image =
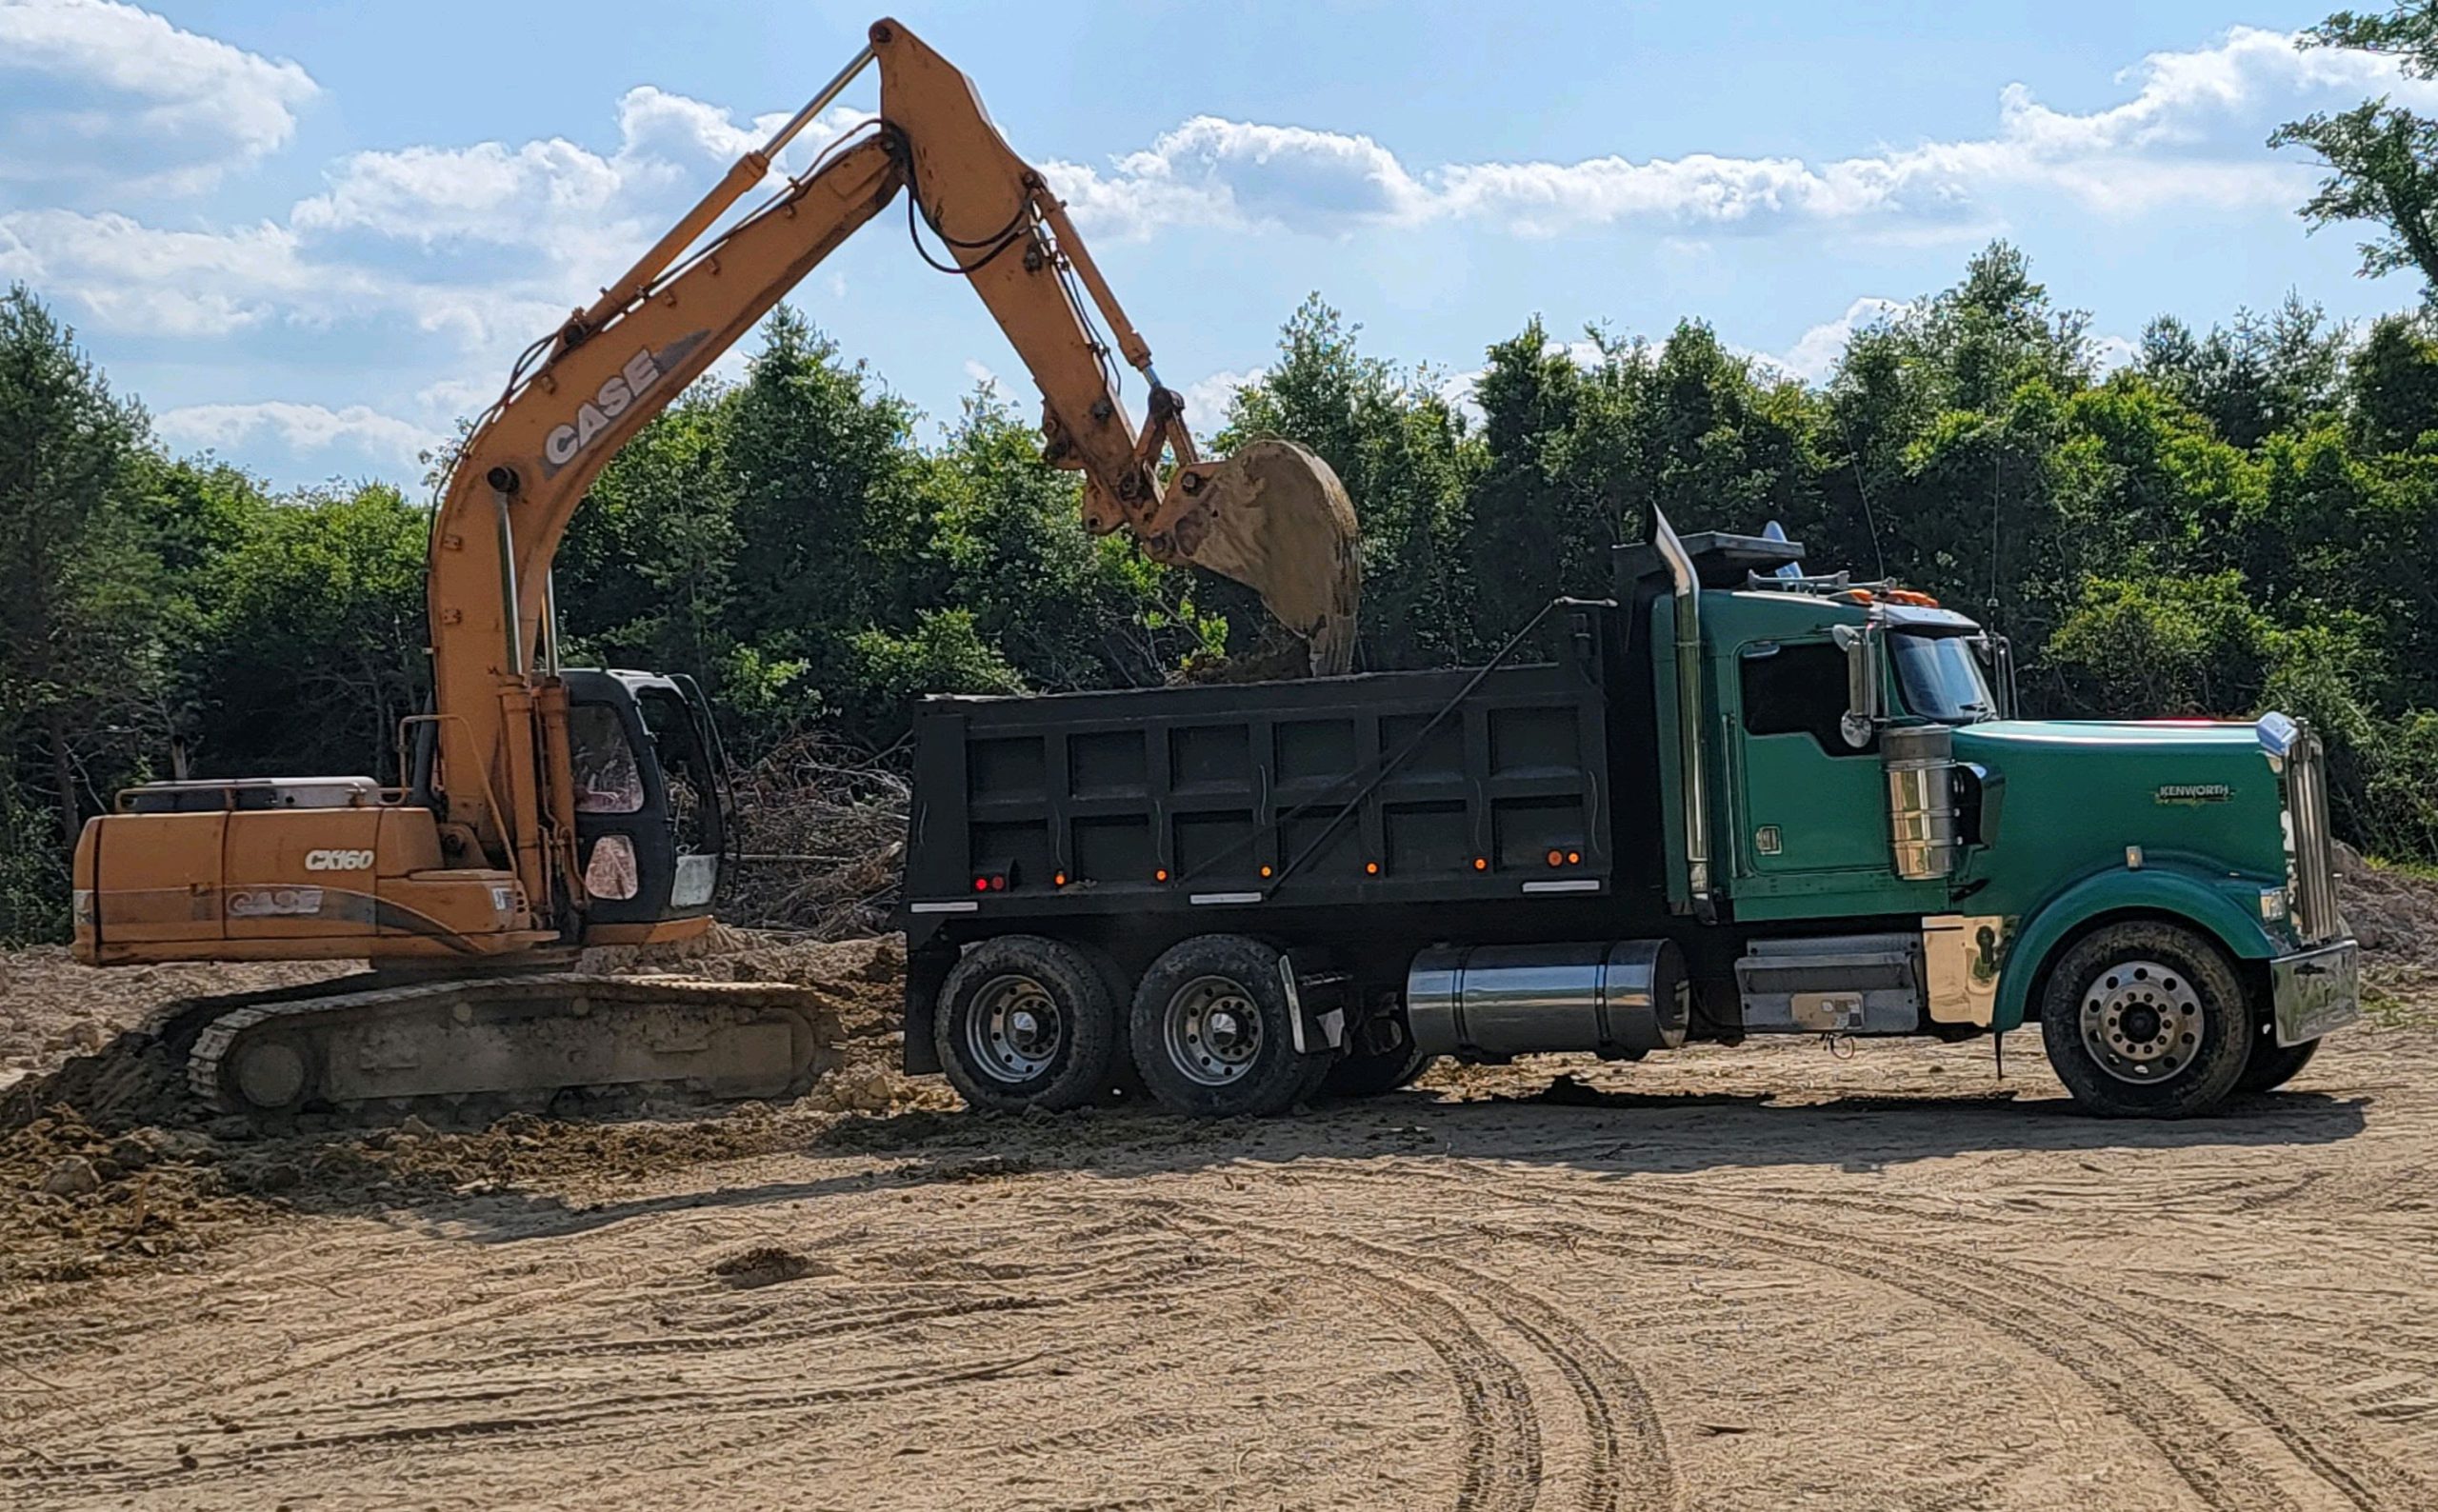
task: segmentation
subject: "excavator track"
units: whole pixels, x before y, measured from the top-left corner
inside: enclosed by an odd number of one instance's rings
[[[800,1094],[839,1063],[837,1018],[812,989],[793,985],[656,976],[535,973],[396,984],[247,1005],[220,1015],[204,1026],[187,1056],[188,1082],[195,1096],[226,1111],[263,1118],[316,1107],[345,1111],[549,1095],[570,1089],[669,1088],[711,1100],[779,1099]]]

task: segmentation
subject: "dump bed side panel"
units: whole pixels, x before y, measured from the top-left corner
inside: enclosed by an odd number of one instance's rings
[[[1197,686],[1035,698],[930,700],[919,714],[915,806],[906,894],[909,910],[1000,919],[1168,910],[1349,906],[1603,893],[1610,882],[1613,838],[1599,658],[1589,651],[1576,661],[1477,672],[1407,673],[1267,685]]]

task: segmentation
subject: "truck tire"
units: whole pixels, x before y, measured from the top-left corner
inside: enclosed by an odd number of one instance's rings
[[[1160,1106],[1201,1118],[1275,1114],[1311,1096],[1333,1061],[1329,1053],[1299,1053],[1294,1047],[1290,1007],[1279,975],[1280,952],[1252,938],[1211,933],[1184,940],[1155,960],[1135,990],[1129,1027],[1133,1059],[1145,1085]]]
[[[2289,1046],[2279,1046],[2275,1041],[2273,1027],[2265,1025],[2252,1043],[2250,1053],[2237,1085],[2237,1090],[2248,1093],[2264,1093],[2284,1085],[2302,1071],[2311,1060],[2322,1042],[2315,1039]]]
[[[2070,946],[2050,969],[2040,1011],[2045,1046],[2053,1070],[2086,1110],[2107,1117],[2181,1118],[2208,1111],[2234,1090],[2251,1048],[2251,1011],[2234,966],[2216,944],[2185,925],[2145,921],[2104,925]]]
[[[1037,936],[1009,935],[979,942],[966,950],[944,983],[933,1017],[933,1044],[946,1074],[969,1105],[989,1111],[1069,1110],[1102,1097],[1110,1085],[1111,1060],[1119,1030],[1117,1000],[1105,970],[1076,947]]]
[[[1437,1056],[1423,1052],[1409,1041],[1386,1051],[1350,1053],[1335,1063],[1326,1072],[1319,1090],[1322,1096],[1352,1100],[1379,1096],[1412,1084],[1438,1060]]]

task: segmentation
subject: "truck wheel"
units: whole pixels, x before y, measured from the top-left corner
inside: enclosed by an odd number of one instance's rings
[[[1320,1090],[1323,1096],[1347,1099],[1360,1099],[1382,1095],[1410,1085],[1435,1063],[1439,1057],[1423,1052],[1409,1041],[1386,1051],[1349,1054],[1332,1064],[1324,1076]]]
[[[1280,952],[1248,937],[1215,934],[1193,937],[1170,948],[1153,963],[1135,991],[1129,1024],[1133,1059],[1147,1088],[1160,1104],[1173,1111],[1206,1117],[1266,1115],[1281,1111],[1310,1096],[1332,1062],[1329,1054],[1299,1054],[1294,1046],[1289,1006],[1279,975]]]
[[[2044,1042],[2052,1068],[2085,1109],[2104,1116],[2177,1118],[2208,1111],[2235,1088],[2250,1049],[2251,1016],[2240,980],[2220,947],[2189,928],[2162,923],[2130,922],[2103,926],[2071,946],[2051,969],[2040,1009]]]
[[[1070,1109],[1100,1097],[1109,1084],[1111,1053],[1118,1035],[1117,1004],[1105,972],[1077,948],[1046,938],[1011,934],[980,942],[966,950],[943,985],[933,1019],[933,1043],[948,1078],[970,1106],[989,1110]]]
[[[2310,1062],[2322,1042],[2314,1039],[2290,1046],[2279,1046],[2275,1041],[2273,1027],[2265,1025],[2252,1042],[2250,1053],[2237,1085],[2238,1090],[2248,1093],[2266,1092],[2286,1084]]]

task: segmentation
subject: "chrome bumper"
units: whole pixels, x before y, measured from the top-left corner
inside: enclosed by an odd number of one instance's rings
[[[2361,1012],[2359,948],[2355,941],[2349,938],[2271,961],[2272,1001],[2277,1044],[2287,1047],[2312,1040],[2357,1021]]]

